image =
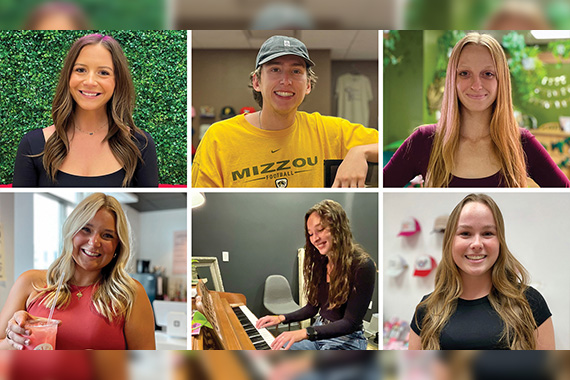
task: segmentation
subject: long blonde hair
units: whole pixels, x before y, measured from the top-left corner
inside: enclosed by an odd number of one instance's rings
[[[114,257],[108,265],[102,269],[99,283],[92,297],[93,305],[96,311],[110,321],[128,319],[134,302],[136,291],[135,282],[129,275],[126,270],[131,254],[131,240],[129,224],[122,208],[118,201],[114,197],[100,193],[94,193],[82,200],[71,213],[64,223],[62,231],[63,247],[61,255],[51,264],[47,272],[47,287],[33,286],[39,292],[35,299],[45,295],[40,303],[47,307],[51,307],[55,300],[55,291],[59,281],[64,272],[63,285],[56,303],[58,309],[64,309],[71,302],[71,293],[70,282],[73,278],[76,265],[72,255],[73,249],[73,238],[95,215],[99,210],[104,209],[114,215],[119,242]]]
[[[451,181],[460,134],[460,103],[458,99],[456,84],[458,63],[463,48],[469,44],[487,47],[495,63],[498,86],[490,126],[490,135],[495,153],[500,161],[501,167],[500,171],[507,187],[526,187],[527,182],[526,161],[521,141],[521,135],[513,112],[510,75],[507,59],[501,46],[492,36],[485,34],[469,33],[454,46],[448,64],[440,119],[437,126],[426,175],[426,186],[431,187],[447,187]]]
[[[69,87],[70,77],[76,60],[82,49],[86,46],[99,44],[107,49],[111,53],[115,75],[115,87],[113,95],[107,103],[106,108],[109,130],[105,138],[113,154],[125,171],[125,177],[122,184],[123,187],[128,186],[134,175],[138,162],[143,160],[135,134],[140,136],[148,143],[147,137],[135,124],[132,116],[135,103],[135,91],[127,60],[121,47],[117,41],[111,37],[98,34],[91,34],[80,38],[73,43],[64,61],[52,105],[52,117],[55,127],[55,131],[46,142],[43,154],[43,165],[49,177],[55,183],[57,173],[69,151],[69,142],[67,136],[67,131],[72,125],[76,104],[72,97]]]
[[[434,292],[416,307],[416,316],[421,309],[425,307],[425,315],[420,325],[422,326],[420,335],[422,348],[432,350],[440,349],[440,336],[442,330],[456,310],[459,297],[462,293],[462,282],[460,272],[452,257],[453,244],[459,217],[463,208],[467,203],[476,202],[486,205],[491,210],[496,224],[498,241],[500,245],[498,257],[491,270],[492,288],[488,296],[491,305],[504,323],[504,328],[500,338],[501,343],[513,349],[536,349],[536,344],[534,332],[537,327],[529,303],[525,296],[525,292],[528,287],[528,273],[522,265],[509,250],[506,244],[504,222],[500,210],[491,197],[483,194],[469,194],[453,210],[448,220],[443,240],[442,260],[436,271]]]
[[[322,281],[326,281],[327,257],[321,254],[311,242],[307,227],[307,222],[312,213],[317,213],[321,220],[321,225],[325,228],[329,228],[332,238],[332,246],[329,255],[333,268],[330,274],[330,279],[328,303],[331,310],[346,303],[351,290],[350,285],[353,281],[352,265],[359,265],[371,259],[361,246],[354,242],[351,231],[348,217],[340,204],[332,200],[323,200],[309,209],[305,216],[305,237],[306,235],[304,266],[305,290],[308,302],[312,305],[317,305],[318,289]]]

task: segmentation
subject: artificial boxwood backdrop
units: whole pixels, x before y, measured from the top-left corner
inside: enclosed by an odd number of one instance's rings
[[[63,61],[72,43],[78,38],[91,33],[99,33],[112,36],[120,43],[129,62],[136,92],[134,119],[137,126],[150,133],[156,144],[159,172],[159,184],[187,184],[187,31],[0,31],[0,184],[12,183],[14,163],[19,142],[26,132],[33,129],[46,127],[53,124],[51,117],[52,102]]]

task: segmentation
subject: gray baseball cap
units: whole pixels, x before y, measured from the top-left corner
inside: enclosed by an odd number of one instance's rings
[[[256,61],[256,69],[260,66],[276,58],[287,55],[294,55],[303,58],[307,64],[307,67],[315,66],[314,62],[310,60],[307,48],[301,41],[293,37],[281,36],[272,36],[263,43],[258,53]]]

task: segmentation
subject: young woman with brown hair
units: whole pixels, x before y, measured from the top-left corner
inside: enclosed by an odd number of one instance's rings
[[[56,186],[79,187],[153,187],[158,186],[158,172],[155,146],[151,136],[137,127],[132,117],[134,107],[135,93],[126,57],[117,41],[111,37],[92,33],[76,40],[66,56],[57,87],[52,107],[53,126],[30,131],[23,138],[18,149],[14,171],[13,187],[49,187]]]
[[[409,349],[555,349],[554,330],[550,311],[544,299],[538,291],[528,285],[528,275],[525,269],[509,250],[506,243],[504,221],[498,206],[489,196],[482,194],[470,194],[457,205],[450,215],[444,235],[442,259],[436,271],[434,291],[423,298],[417,307],[411,325]]]
[[[322,350],[335,349],[358,349],[365,350],[367,343],[362,330],[362,322],[373,294],[376,272],[376,267],[372,259],[359,245],[354,242],[348,218],[340,203],[330,200],[325,200],[310,208],[305,216],[305,257],[303,267],[305,292],[308,300],[308,304],[299,310],[286,315],[265,316],[258,320],[256,327],[260,328],[304,320],[317,316],[315,324],[305,329],[285,332],[279,335],[272,344],[272,349]]]

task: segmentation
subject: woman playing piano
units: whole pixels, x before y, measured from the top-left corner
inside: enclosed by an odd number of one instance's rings
[[[311,208],[305,215],[305,233],[306,237],[304,267],[305,291],[308,301],[307,305],[297,311],[284,315],[265,316],[258,320],[256,327],[261,328],[286,323],[301,321],[316,316],[316,323],[305,329],[284,332],[277,337],[270,348],[275,349],[317,350],[340,349],[366,350],[367,342],[363,334],[362,322],[373,294],[376,272],[375,263],[362,247],[354,242],[347,216],[340,204],[331,200],[324,200]]]

